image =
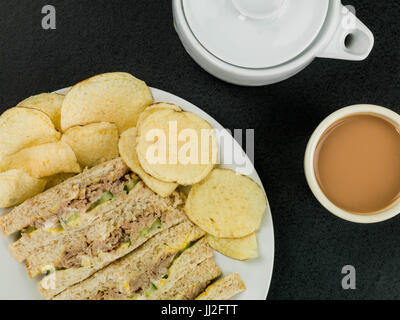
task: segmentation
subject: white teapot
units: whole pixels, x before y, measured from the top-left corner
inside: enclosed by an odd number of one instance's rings
[[[186,50],[201,67],[218,78],[231,83],[242,85],[255,86],[272,84],[286,79],[298,73],[317,57],[350,60],[363,60],[368,56],[374,46],[374,38],[371,32],[355,15],[348,7],[344,7],[339,0],[173,0],[173,8],[175,27]]]

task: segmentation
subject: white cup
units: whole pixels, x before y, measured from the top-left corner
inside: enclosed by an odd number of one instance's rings
[[[375,213],[367,215],[359,215],[343,210],[330,201],[322,191],[317,181],[314,169],[314,158],[317,145],[321,137],[324,133],[332,124],[341,119],[348,116],[360,114],[365,114],[376,115],[387,120],[392,123],[395,127],[400,128],[400,115],[386,108],[373,105],[355,105],[343,108],[333,113],[324,120],[317,128],[312,135],[308,143],[306,150],[304,164],[306,178],[310,188],[317,200],[329,211],[333,214],[345,220],[358,223],[374,223],[384,221],[393,217],[400,213],[400,198],[395,201],[387,207]]]

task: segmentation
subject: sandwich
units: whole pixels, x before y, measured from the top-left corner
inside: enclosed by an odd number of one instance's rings
[[[237,272],[216,280],[222,273],[213,260],[213,252],[203,237],[205,233],[189,221],[185,221],[158,234],[133,252],[81,282],[72,286],[53,298],[55,300],[228,300],[246,289],[243,282]]]
[[[79,215],[84,213],[98,201],[102,194],[108,191],[115,197],[122,193],[125,186],[129,181],[131,177],[127,176],[130,171],[120,157],[90,169],[86,170],[81,174],[73,177],[58,185],[28,200],[13,209],[9,214],[0,217],[0,228],[5,236],[7,236],[22,230],[25,233],[40,229],[53,222],[60,221],[64,216],[70,212],[75,212]],[[107,194],[102,200],[107,200]]]
[[[20,231],[20,238],[10,245],[11,252],[18,261],[24,261],[30,277],[34,278],[42,274],[45,275],[39,283],[39,290],[46,299],[65,300],[183,300],[202,299],[218,300],[227,299],[244,290],[244,285],[236,274],[214,281],[220,277],[221,271],[214,261],[212,250],[204,237],[206,233],[188,220],[184,213],[185,195],[178,190],[167,197],[162,197],[151,190],[129,169],[120,157],[87,170],[28,200],[16,207],[7,215],[0,217],[0,228],[6,236]]]
[[[208,288],[195,299],[197,300],[228,300],[240,293],[246,289],[245,285],[237,273],[233,273],[220,279],[211,284]]]
[[[46,298],[51,298],[71,286],[86,279],[97,271],[133,251],[155,235],[186,220],[182,207],[185,199],[183,194],[176,191],[168,197],[161,197],[148,188],[129,170],[121,159],[116,159],[86,171],[43,193],[26,201],[0,220],[1,228],[6,235],[21,230],[22,237],[9,247],[17,260],[25,262],[29,276],[33,278],[45,272],[46,276],[40,283],[40,289]],[[57,279],[51,286],[46,285],[51,277]]]
[[[155,236],[138,249],[83,281],[65,290],[53,299],[58,300],[170,300],[193,299],[201,293],[211,281],[222,273],[213,260],[213,252],[203,237],[204,232],[188,221],[182,223],[163,231]]]

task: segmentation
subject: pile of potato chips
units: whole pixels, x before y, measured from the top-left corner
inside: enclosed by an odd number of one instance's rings
[[[126,73],[108,73],[93,77],[77,84],[65,95],[43,93],[27,99],[0,115],[0,207],[4,208],[14,206],[37,194],[62,182],[84,169],[121,156],[131,170],[139,176],[148,187],[161,196],[168,197],[179,185],[191,187],[185,207],[188,218],[208,233],[207,239],[211,246],[221,253],[238,260],[245,260],[257,257],[257,241],[255,233],[259,228],[267,204],[264,192],[254,181],[229,170],[215,168],[219,147],[212,127],[207,121],[190,112],[183,111],[179,106],[166,103],[155,103],[149,87],[142,81]]]
[[[145,108],[153,103],[153,98],[150,90],[144,82],[126,73],[109,73],[99,75],[77,84],[65,96],[53,93],[45,93],[30,97],[2,114],[0,120],[0,207],[11,207],[67,179],[73,175],[81,172],[83,168],[90,167],[119,156],[118,145],[120,133],[124,130],[136,125],[139,115]]]

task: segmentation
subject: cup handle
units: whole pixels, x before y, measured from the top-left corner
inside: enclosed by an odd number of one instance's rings
[[[316,57],[347,60],[360,61],[366,59],[370,53],[374,45],[374,37],[371,31],[347,8],[344,5],[341,10],[341,13],[338,18],[336,30],[332,38],[327,45]]]

